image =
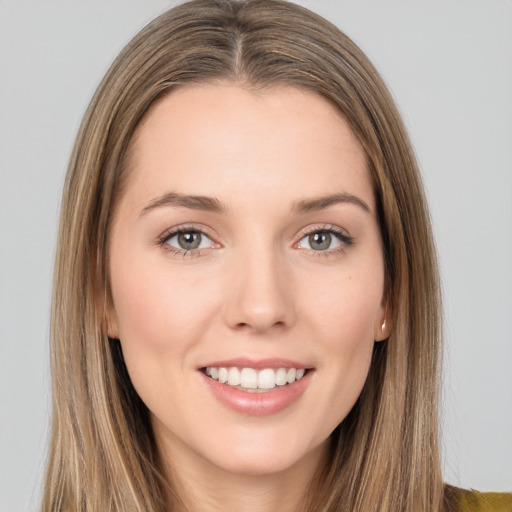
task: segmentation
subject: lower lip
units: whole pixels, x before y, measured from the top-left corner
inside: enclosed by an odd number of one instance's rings
[[[300,398],[306,390],[311,380],[314,370],[309,370],[300,380],[277,389],[276,388],[263,392],[249,392],[243,391],[217,381],[200,372],[206,384],[215,397],[223,404],[229,408],[239,413],[254,416],[263,416],[277,413],[285,409],[290,406]]]

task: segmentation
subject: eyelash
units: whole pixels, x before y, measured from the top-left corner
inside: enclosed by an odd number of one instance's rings
[[[314,233],[326,233],[335,236],[341,242],[340,246],[334,249],[328,249],[324,251],[307,250],[314,256],[329,256],[335,253],[343,252],[347,246],[351,246],[354,242],[354,238],[349,235],[343,230],[334,225],[325,225],[320,227],[312,227],[301,233],[300,238],[292,245],[295,247],[305,238]],[[174,248],[167,243],[171,237],[184,233],[193,232],[205,236],[211,240],[210,236],[202,229],[192,225],[184,225],[166,231],[157,239],[156,244],[168,253],[177,256],[189,257],[200,256],[204,249],[192,249],[190,250]]]
[[[171,237],[184,233],[193,232],[205,236],[211,240],[210,236],[202,229],[195,226],[190,226],[184,225],[165,231],[157,240],[157,245],[161,247],[165,251],[170,254],[177,256],[189,257],[200,256],[203,249],[190,249],[192,250],[181,249],[181,250],[171,246],[167,243]]]
[[[344,230],[334,225],[329,224],[321,227],[313,227],[308,229],[301,234],[298,242],[293,245],[296,246],[302,240],[312,234],[319,233],[326,233],[335,236],[341,243],[339,247],[323,251],[307,250],[312,256],[321,257],[326,257],[343,252],[344,252],[347,247],[353,245],[355,240]]]

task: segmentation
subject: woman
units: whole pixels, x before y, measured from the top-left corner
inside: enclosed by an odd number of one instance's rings
[[[435,256],[421,182],[403,125],[384,84],[363,53],[331,24],[304,9],[279,1],[219,2],[200,0],[177,7],[154,21],[125,48],[102,82],[88,110],[73,152],[65,187],[56,268],[52,317],[53,425],[43,510],[252,510],[441,510],[462,506],[463,494],[442,485],[438,450],[437,409],[440,339],[440,302]]]

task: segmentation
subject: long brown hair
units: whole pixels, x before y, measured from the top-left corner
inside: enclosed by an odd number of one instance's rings
[[[53,391],[53,417],[43,510],[169,512],[179,501],[164,478],[147,411],[131,385],[117,341],[108,339],[104,330],[105,308],[110,298],[107,258],[110,222],[130,166],[125,165],[130,141],[140,120],[155,101],[173,88],[193,83],[232,81],[258,88],[287,84],[312,91],[329,100],[347,119],[366,152],[377,204],[384,248],[387,295],[393,320],[392,334],[387,341],[375,345],[369,376],[357,404],[333,434],[331,459],[307,503],[307,511],[368,511],[439,511],[443,500],[438,443],[438,389],[440,358],[440,297],[435,252],[420,176],[406,131],[386,86],[363,52],[332,24],[304,8],[281,0],[194,0],[167,11],[142,30],[120,54],[97,89],[84,118],[71,157],[63,197],[54,282],[51,336]]]

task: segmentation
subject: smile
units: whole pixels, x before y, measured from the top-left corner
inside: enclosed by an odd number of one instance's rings
[[[316,372],[316,368],[284,359],[261,360],[257,361],[245,358],[214,362],[197,370],[207,388],[221,404],[234,412],[252,416],[264,416],[274,414],[294,406],[309,387]]]
[[[302,379],[307,371],[303,368],[287,368],[283,367],[275,369],[271,368],[256,369],[249,367],[237,368],[239,367],[215,367],[211,366],[204,369],[205,374],[214,380],[243,391],[252,392],[262,392],[281,387],[291,384]]]

